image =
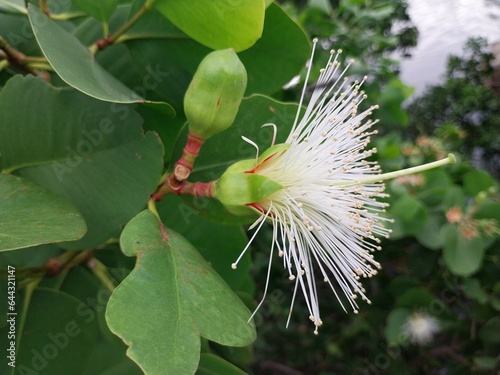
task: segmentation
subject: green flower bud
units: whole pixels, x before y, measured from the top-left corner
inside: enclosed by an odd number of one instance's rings
[[[250,204],[258,202],[266,198],[275,192],[283,188],[283,186],[269,178],[262,175],[247,172],[255,167],[255,159],[239,161],[229,167],[215,183],[213,187],[213,196],[223,204],[229,212],[239,216],[246,216],[252,213],[253,209],[249,207]]]
[[[239,59],[233,48],[224,50],[215,51],[206,56],[200,64],[192,80],[184,98],[184,108],[191,132],[201,138],[206,139],[228,128],[234,121],[247,84],[247,74],[244,66]]]
[[[284,189],[282,185],[270,178],[263,175],[259,174],[259,167],[272,160],[275,156],[279,156],[289,148],[289,144],[279,144],[269,148],[257,160],[253,159],[239,161],[229,167],[215,183],[213,187],[213,196],[217,199],[232,213],[239,216],[245,216],[254,212],[250,205],[255,205],[259,206],[259,202],[267,198],[277,191]]]

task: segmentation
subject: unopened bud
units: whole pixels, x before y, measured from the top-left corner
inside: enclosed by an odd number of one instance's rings
[[[190,132],[201,138],[206,139],[228,128],[234,121],[247,84],[247,74],[244,66],[239,59],[233,48],[224,50],[215,51],[206,56],[200,64],[191,82],[184,98],[184,109],[189,125]]]
[[[280,155],[289,148],[289,144],[279,144],[271,147],[262,154],[257,160],[253,159],[244,160],[237,162],[229,167],[215,183],[213,187],[213,196],[221,202],[226,208],[230,212],[236,215],[245,216],[250,214],[261,206],[261,202],[283,188],[282,185],[270,178],[258,173],[258,169],[277,156]]]
[[[264,176],[245,172],[246,170],[251,169],[256,160],[243,160],[230,167],[215,183],[213,189],[213,196],[223,204],[229,212],[239,216],[245,216],[253,213],[252,204],[257,203],[271,195],[273,193],[283,188],[280,184]]]

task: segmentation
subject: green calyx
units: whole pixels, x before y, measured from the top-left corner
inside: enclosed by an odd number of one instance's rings
[[[184,109],[189,125],[189,130],[194,134],[202,138],[207,139],[229,127],[233,122],[237,113],[247,85],[247,74],[244,66],[239,59],[233,48],[224,50],[215,51],[206,56],[200,64],[184,97]]]
[[[258,203],[284,187],[275,181],[265,176],[249,172],[255,169],[255,159],[239,161],[228,168],[214,185],[213,190],[213,196],[217,199],[232,213],[239,216],[246,216],[255,211],[249,205],[254,203]]]

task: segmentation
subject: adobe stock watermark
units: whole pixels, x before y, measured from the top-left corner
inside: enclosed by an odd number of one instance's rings
[[[115,130],[115,126],[109,117],[101,120],[96,128],[92,129],[83,129],[81,133],[81,138],[77,143],[75,147],[68,146],[64,147],[67,153],[64,163],[55,160],[52,164],[53,170],[59,182],[62,182],[63,178],[66,173],[70,173],[83,162],[83,160],[87,155],[91,154],[95,147],[98,147],[103,141],[106,135],[110,134]]]

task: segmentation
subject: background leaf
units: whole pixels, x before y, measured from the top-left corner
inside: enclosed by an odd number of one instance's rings
[[[194,373],[198,365],[200,348],[200,336],[225,345],[242,346],[249,344],[255,339],[255,327],[247,322],[250,313],[239,299],[188,242],[174,231],[166,229],[160,221],[149,211],[143,211],[128,223],[122,234],[120,241],[123,253],[130,256],[137,255],[137,265],[130,274],[116,289],[111,297],[106,312],[106,319],[111,330],[121,337],[129,346],[127,353],[148,375],[163,374],[167,371],[180,375]]]
[[[57,290],[45,288],[37,288],[29,299],[24,299],[24,294],[17,294],[17,311],[28,310],[25,317],[18,313],[16,318],[17,324],[17,347],[16,368],[6,366],[7,360],[2,361],[1,373],[6,375],[39,373],[55,375],[65,375],[74,373],[74,364],[79,363],[83,358],[88,360],[93,348],[89,343],[95,343],[97,339],[97,319],[86,321],[86,317],[78,313],[81,301],[71,295]],[[9,341],[5,339],[0,341],[0,349],[6,354]],[[0,329],[1,336],[6,337],[8,326]]]
[[[3,159],[3,168],[12,170],[43,187],[66,198],[79,208],[85,219],[88,229],[87,234],[79,241],[64,244],[66,248],[79,249],[93,247],[118,234],[124,224],[145,206],[151,193],[155,190],[163,168],[163,146],[154,133],[143,134],[141,127],[142,120],[130,107],[98,101],[71,89],[55,89],[38,78],[16,76],[10,80],[0,93],[0,149]]]
[[[0,174],[0,251],[23,248],[48,243],[76,240],[82,237],[86,231],[85,221],[77,209],[66,200],[24,179],[15,176]]]
[[[233,48],[237,51],[245,50],[253,45],[261,35],[263,27],[265,7],[264,0],[243,0],[235,2],[229,2],[218,0],[208,2],[204,0],[179,1],[171,0],[156,0],[155,7],[175,24],[179,28],[193,39],[206,46],[213,49],[220,49]]]
[[[441,235],[443,243],[443,258],[449,270],[454,274],[460,276],[468,276],[474,274],[480,267],[484,256],[485,248],[482,237],[473,238],[469,240],[463,237],[459,232],[456,226],[449,224],[445,224],[441,229]]]
[[[388,313],[387,320],[384,332],[385,337],[389,345],[400,345],[406,343],[408,340],[408,335],[404,333],[404,325],[408,318],[411,314],[411,310],[404,308],[397,308]]]
[[[246,375],[246,373],[237,367],[221,358],[211,353],[202,353],[200,356],[200,360],[199,367],[196,373],[198,375],[216,375],[220,374],[229,375]]]
[[[116,8],[120,0],[108,0],[104,1],[98,0],[72,0],[75,5],[82,10],[93,17],[105,23],[109,19]]]

